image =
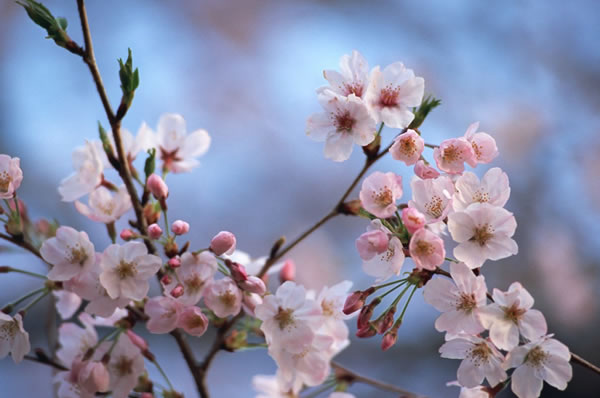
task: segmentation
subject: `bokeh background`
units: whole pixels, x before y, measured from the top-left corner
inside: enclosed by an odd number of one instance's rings
[[[400,60],[426,80],[426,90],[444,101],[420,129],[429,143],[461,135],[473,120],[497,139],[501,155],[493,165],[508,171],[513,192],[507,207],[517,216],[520,255],[485,265],[488,286],[505,289],[517,279],[536,297],[536,307],[545,313],[551,330],[576,353],[600,363],[599,317],[600,183],[600,55],[598,44],[600,3],[593,1],[355,1],[204,0],[200,1],[89,1],[88,10],[98,63],[114,107],[120,98],[116,58],[125,57],[130,46],[142,80],[124,126],[135,133],[143,120],[153,126],[164,111],[183,114],[190,130],[206,128],[213,138],[212,147],[194,173],[169,177],[171,219],[183,218],[192,222],[190,237],[194,247],[205,247],[211,236],[223,228],[237,233],[238,247],[256,257],[264,255],[280,234],[293,238],[328,211],[360,168],[363,160],[359,150],[342,165],[323,159],[323,145],[309,140],[304,133],[306,117],[320,110],[314,90],[325,83],[320,71],[337,68],[340,56],[357,48],[374,67]],[[88,230],[100,251],[109,243],[103,228],[79,215],[71,204],[61,202],[56,187],[71,171],[70,153],[86,139],[97,139],[97,120],[107,123],[88,70],[79,58],[55,46],[12,0],[0,3],[0,152],[20,157],[26,178],[19,192],[33,218],[52,217],[67,225]],[[417,294],[409,309],[396,346],[384,354],[379,349],[380,339],[356,340],[337,359],[350,368],[431,397],[457,397],[458,389],[444,385],[455,378],[458,361],[440,359],[437,350],[444,338],[432,328],[437,313]],[[300,281],[313,289],[349,278],[361,289],[372,282],[362,273],[353,240],[366,228],[365,220],[339,216],[289,254],[297,262]],[[275,372],[274,362],[261,351],[219,354],[208,377],[214,397],[252,397],[251,375]],[[51,397],[49,368],[33,363],[14,364],[6,358],[0,362],[0,396]],[[190,397],[196,396],[189,373],[169,336],[147,336],[174,383]],[[574,378],[564,395],[546,385],[542,396],[598,397],[600,377],[574,365]],[[5,303],[36,286],[29,278],[5,275],[0,278],[0,303]],[[0,242],[0,262],[43,272],[43,265],[30,256]],[[77,42],[82,43],[75,2],[44,1],[56,16],[64,16],[71,22],[68,31]],[[34,346],[45,347],[45,309],[42,304],[25,322]],[[408,198],[411,169],[385,157],[373,169],[403,174]],[[351,389],[360,397],[395,396],[358,385]],[[203,354],[211,340],[211,332],[192,341],[196,353]],[[390,141],[394,131],[384,130],[384,141]]]

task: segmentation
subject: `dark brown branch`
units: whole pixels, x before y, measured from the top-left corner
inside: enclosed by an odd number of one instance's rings
[[[19,238],[21,239],[2,233],[0,233],[0,239],[3,239],[16,245],[30,252],[43,261],[46,262],[42,257],[38,249],[29,242],[23,237]]]
[[[44,359],[34,356],[30,355],[26,355],[23,359],[39,363],[50,366],[58,370],[64,371],[68,371],[69,369],[62,365],[48,358],[44,358]]]

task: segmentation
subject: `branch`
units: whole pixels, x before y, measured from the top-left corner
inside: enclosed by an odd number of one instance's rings
[[[2,233],[0,233],[0,239],[3,239],[16,245],[30,252],[43,261],[48,264],[42,257],[38,249],[29,242],[24,239],[24,237],[18,238]]]
[[[68,371],[69,369],[62,365],[54,361],[49,358],[40,358],[35,356],[29,355],[27,355],[23,358],[30,361],[39,363],[44,364],[61,371]]]
[[[421,398],[425,397],[403,389],[394,385],[379,381],[359,374],[346,368],[340,364],[332,361],[331,364],[334,369],[336,369],[336,377],[349,383],[358,382],[370,385],[378,389],[401,394],[399,398]]]

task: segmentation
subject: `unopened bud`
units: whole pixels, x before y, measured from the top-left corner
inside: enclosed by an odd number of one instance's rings
[[[146,220],[147,224],[152,224],[157,223],[160,217],[160,205],[157,203],[147,203],[144,207],[143,211],[144,217]]]
[[[365,301],[364,293],[361,291],[355,291],[347,297],[344,306],[343,310],[344,314],[349,315],[363,308]]]
[[[381,302],[381,298],[377,297],[370,303],[366,306],[363,307],[358,317],[357,322],[357,328],[360,329],[364,328],[369,322],[373,314],[374,308]]]
[[[161,177],[156,174],[151,174],[147,180],[147,185],[148,189],[153,195],[157,200],[162,201],[167,198],[169,193],[167,184],[163,180]]]
[[[360,338],[366,338],[375,336],[377,334],[377,330],[370,324],[367,324],[367,325],[362,328],[361,328],[356,332],[356,336]]]
[[[244,266],[238,263],[230,261],[226,261],[227,266],[231,272],[231,277],[235,282],[239,284],[246,281],[248,278],[248,276]]]
[[[177,298],[181,297],[184,293],[184,289],[183,285],[179,284],[177,284],[176,287],[171,290],[170,295],[175,298]]]
[[[7,266],[0,266],[0,273],[7,273],[11,271],[11,267]]]
[[[340,212],[343,214],[348,215],[358,215],[360,210],[362,206],[360,200],[356,199],[357,200],[352,200],[341,204],[338,210]]]
[[[177,268],[181,266],[181,261],[178,255],[168,260],[168,263],[169,267],[173,268]]]
[[[167,274],[166,274],[161,278],[161,282],[163,285],[167,285],[171,284],[172,280],[171,276]]]
[[[140,336],[134,332],[130,329],[129,328],[126,332],[126,333],[132,343],[137,347],[143,352],[148,350],[148,345],[146,341]]]
[[[167,257],[171,258],[177,255],[179,250],[178,247],[177,243],[172,239],[170,239],[165,245],[164,247],[165,253]]]
[[[251,293],[255,293],[262,296],[266,293],[266,288],[265,284],[262,279],[255,276],[250,276],[245,280],[238,285],[244,290]]]
[[[396,309],[397,308],[393,307],[387,311],[381,319],[376,326],[377,326],[378,331],[379,335],[384,333],[393,326],[394,322],[394,317]]]
[[[295,280],[296,272],[296,268],[295,264],[292,259],[287,259],[284,263],[284,264],[279,273],[279,277],[282,284],[283,283],[287,281],[293,281]]]
[[[120,232],[120,236],[122,240],[128,241],[134,238],[135,238],[135,234],[132,230],[128,229],[124,229]]]
[[[186,222],[182,220],[177,220],[172,223],[171,228],[172,232],[176,235],[182,235],[188,233],[190,228],[189,223]]]
[[[235,251],[236,243],[236,239],[234,234],[230,232],[226,231],[222,231],[212,238],[210,245],[210,249],[218,256],[225,254],[231,254]]]
[[[385,351],[392,347],[396,342],[397,340],[397,331],[394,329],[385,334],[382,340],[381,347],[382,350]]]
[[[409,233],[413,234],[414,233],[421,228],[423,228],[425,224],[425,216],[415,208],[408,207],[403,209],[401,215],[402,221]]]
[[[148,228],[148,234],[150,238],[155,240],[160,238],[161,237],[163,232],[159,225],[155,223],[152,223]]]

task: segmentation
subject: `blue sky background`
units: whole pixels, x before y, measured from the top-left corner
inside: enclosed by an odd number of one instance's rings
[[[189,129],[206,128],[213,138],[212,147],[194,173],[169,177],[171,219],[184,218],[192,222],[192,246],[202,247],[222,228],[236,232],[239,247],[255,256],[264,255],[280,234],[293,238],[328,211],[361,167],[363,155],[358,150],[342,165],[323,158],[323,145],[309,140],[304,133],[306,117],[319,110],[314,90],[324,84],[322,69],[336,69],[341,56],[357,48],[374,67],[400,60],[425,79],[426,92],[442,99],[443,105],[433,112],[421,129],[428,143],[462,135],[469,124],[479,119],[482,130],[496,136],[501,155],[494,164],[508,171],[513,192],[507,208],[515,213],[519,225],[516,237],[520,247],[519,256],[485,265],[488,286],[506,289],[513,280],[520,280],[536,298],[536,307],[545,312],[552,331],[573,350],[600,362],[598,300],[600,233],[600,60],[598,2],[526,1],[279,1],[107,1],[87,4],[98,64],[114,108],[120,97],[116,59],[133,50],[134,64],[140,68],[141,85],[123,125],[135,133],[143,120],[154,127],[163,112],[177,112],[185,116]],[[109,243],[103,229],[80,216],[71,204],[61,202],[56,188],[60,180],[71,172],[70,156],[73,148],[97,136],[97,121],[107,122],[87,68],[78,58],[53,45],[12,1],[0,3],[0,152],[20,157],[26,178],[19,192],[33,218],[56,217],[61,223],[89,231],[99,251]],[[437,313],[417,295],[409,309],[396,348],[382,355],[378,339],[355,341],[338,359],[351,368],[432,397],[458,395],[444,384],[454,378],[459,361],[441,360],[436,352],[444,337],[432,328]],[[372,283],[361,271],[353,240],[366,228],[363,219],[336,218],[291,253],[299,267],[299,280],[314,288],[349,278],[361,289]],[[208,379],[216,397],[251,397],[250,380],[254,373],[272,373],[276,366],[262,351],[218,355]],[[7,359],[0,362],[0,394],[51,397],[49,369],[29,362],[17,366]],[[188,371],[168,336],[147,336],[174,383],[191,397],[195,396]],[[567,396],[596,397],[600,380],[577,366]],[[75,2],[46,1],[55,15],[67,17],[72,38],[82,43]],[[31,281],[4,275],[0,281],[0,304],[26,292]],[[30,257],[1,245],[2,261],[40,271],[44,268]],[[45,346],[43,307],[26,321],[34,346]],[[372,170],[393,171],[405,177],[405,197],[411,196],[408,183],[412,170],[388,158],[378,162]],[[358,385],[353,390],[359,397],[393,397]],[[201,355],[212,336],[192,340]],[[390,141],[396,132],[384,130],[384,141]],[[555,391],[547,386],[543,396],[552,397]]]

